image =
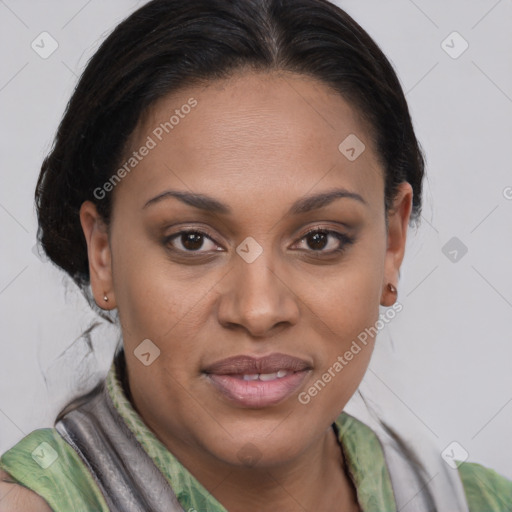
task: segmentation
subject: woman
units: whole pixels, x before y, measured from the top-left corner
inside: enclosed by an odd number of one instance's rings
[[[101,309],[117,312],[122,338],[106,380],[60,413],[54,427],[34,431],[2,455],[4,510],[53,510],[342,511],[511,510],[512,482],[475,463],[459,463],[455,471],[425,446],[410,446],[406,432],[395,431],[361,400],[349,415],[344,409],[364,377],[374,346],[380,306],[397,309],[397,289],[408,225],[419,216],[424,163],[401,88],[390,63],[366,33],[343,11],[324,0],[238,0],[234,2],[152,0],[116,27],[90,61],[75,90],[58,131],[54,147],[43,163],[36,193],[41,244],[52,261],[70,275]]]

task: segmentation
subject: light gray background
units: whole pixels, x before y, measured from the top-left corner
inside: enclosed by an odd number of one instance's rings
[[[369,374],[379,385],[383,400],[439,447],[439,453],[455,439],[469,454],[469,459],[490,466],[512,480],[512,338],[510,326],[512,315],[512,152],[512,0],[479,0],[347,0],[338,2],[373,36],[396,67],[408,99],[417,132],[427,156],[428,178],[425,184],[425,203],[421,228],[411,231],[398,294],[404,309],[381,334]],[[56,413],[69,398],[87,389],[107,371],[117,339],[116,331],[102,323],[90,339],[96,355],[90,352],[84,338],[70,346],[97,318],[67,278],[33,251],[36,231],[33,193],[42,159],[49,150],[56,128],[81,70],[107,33],[142,2],[127,0],[56,1],[0,0],[0,53],[1,164],[0,209],[1,250],[0,281],[0,318],[2,330],[0,361],[0,454],[35,428],[51,426]],[[43,30],[49,32],[59,45],[54,54],[43,60],[30,46]],[[454,236],[469,249],[465,256],[458,250],[456,262],[443,246]],[[441,47],[444,39],[453,55],[462,48],[463,40],[448,36],[456,30],[470,47],[455,60]]]

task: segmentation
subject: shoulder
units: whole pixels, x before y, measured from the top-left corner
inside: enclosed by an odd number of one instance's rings
[[[0,503],[0,512],[33,511],[52,511],[56,512],[73,510],[77,512],[93,510],[100,512],[109,511],[104,498],[89,470],[74,449],[63,439],[55,428],[43,428],[35,430],[27,435],[0,457],[0,469],[9,482],[2,482],[0,496],[6,496]],[[42,508],[43,503],[46,508]]]
[[[46,500],[33,491],[20,485],[7,473],[0,469],[0,512],[53,512]]]
[[[464,488],[470,512],[484,512],[488,511],[501,512],[510,512],[512,509],[512,482],[495,471],[480,464],[471,462],[466,462],[459,465],[458,469]]]

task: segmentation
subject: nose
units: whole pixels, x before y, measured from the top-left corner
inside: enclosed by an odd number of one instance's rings
[[[226,328],[244,330],[253,337],[263,337],[267,338],[286,328],[296,324],[299,317],[300,310],[297,296],[290,285],[288,273],[281,266],[275,267],[265,251],[256,260],[249,263],[237,255],[232,268],[223,283],[217,311],[219,323]]]

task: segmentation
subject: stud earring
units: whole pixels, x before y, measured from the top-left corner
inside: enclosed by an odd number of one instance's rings
[[[109,299],[105,293],[104,292],[104,297],[103,298],[105,302],[108,302]]]
[[[397,294],[397,289],[392,283],[388,283],[387,286],[388,290],[393,294]]]

